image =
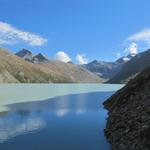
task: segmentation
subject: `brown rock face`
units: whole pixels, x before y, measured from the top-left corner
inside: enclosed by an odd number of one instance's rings
[[[120,90],[106,101],[104,103],[104,107],[109,111],[107,121],[105,132],[105,134],[109,141],[113,150],[150,150],[150,68],[148,68],[128,83],[125,87]]]

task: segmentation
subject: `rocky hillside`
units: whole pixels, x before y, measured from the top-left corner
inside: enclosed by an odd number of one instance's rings
[[[120,71],[111,79],[107,82],[110,83],[126,83],[131,79],[133,78],[139,73],[145,69],[150,66],[150,49],[144,52],[140,53],[131,59],[131,60],[124,64]]]
[[[117,64],[116,64],[113,62],[107,62],[94,60],[94,61],[91,62],[85,65],[82,66],[84,67],[90,71],[96,74],[102,78],[106,80],[109,79],[115,75],[117,71]]]
[[[22,50],[16,53],[16,55],[25,60],[30,62],[35,63],[48,62],[49,61],[48,58],[47,58],[42,54],[40,53],[36,55],[32,55],[34,54],[30,51],[25,49],[22,49]]]
[[[35,55],[33,58],[32,62],[36,63],[40,63],[43,62],[44,63],[49,62],[48,58],[46,58],[43,54],[39,53],[40,54]]]
[[[92,73],[84,69],[79,66],[67,63],[60,62],[54,61],[43,62],[37,63],[33,63],[29,61],[32,56],[32,55],[29,51],[26,56],[21,56],[25,59],[23,59],[11,53],[7,50],[2,48],[0,48],[0,83],[15,83],[19,82],[24,83],[51,83],[49,82],[59,83],[78,82],[83,83],[88,82],[95,83],[103,81],[99,78],[99,77]],[[43,56],[39,55],[37,55],[38,60],[43,60]]]
[[[150,148],[150,68],[147,68],[147,69],[134,78],[135,79],[130,80],[126,86],[120,90],[106,101],[104,103],[105,108],[109,111],[108,116],[107,123],[105,131],[106,136],[111,144],[112,150],[149,150]]]
[[[123,65],[134,57],[136,55],[132,56],[134,55],[130,55],[122,57],[117,60],[113,62],[99,61],[95,60],[87,64],[83,65],[83,67],[84,67],[90,71],[96,74],[105,80],[108,80],[115,76],[122,68]]]
[[[32,52],[28,51],[30,50],[23,49],[22,50],[16,53],[16,55],[24,59],[24,60],[31,61],[33,60],[33,56]]]

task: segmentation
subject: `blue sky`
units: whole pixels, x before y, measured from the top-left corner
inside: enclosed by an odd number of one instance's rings
[[[41,52],[52,58],[60,51],[69,56],[75,63],[77,55],[82,57],[83,55],[89,61],[94,59],[111,61],[117,59],[117,54],[118,57],[129,53],[130,49],[134,51],[138,50],[140,52],[150,47],[150,19],[149,12],[150,0],[78,0],[0,0],[0,35],[1,47],[5,47],[10,49],[15,52],[23,48],[31,50],[35,53]],[[20,32],[37,35],[35,38],[42,38],[31,41],[24,38]],[[11,35],[7,31],[7,36],[6,38],[2,30],[5,25],[13,30]],[[32,42],[41,42],[37,44]],[[38,40],[45,40],[43,41],[36,41]],[[16,37],[16,31],[18,35]],[[12,34],[14,34],[12,38]]]

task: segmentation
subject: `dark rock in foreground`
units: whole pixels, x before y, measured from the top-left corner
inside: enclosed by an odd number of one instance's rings
[[[128,83],[125,87],[120,90],[106,101],[104,102],[104,106],[109,112],[105,132],[105,134],[109,141],[113,150],[150,150],[150,68],[148,68]]]

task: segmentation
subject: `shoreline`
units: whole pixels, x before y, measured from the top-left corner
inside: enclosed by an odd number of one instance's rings
[[[119,84],[0,84],[0,112],[7,111],[9,110],[6,105],[10,104],[27,102],[36,101],[40,101],[52,98],[59,96],[67,95],[72,94],[76,94],[92,92],[99,92],[112,91],[116,91],[124,86],[125,85]]]

